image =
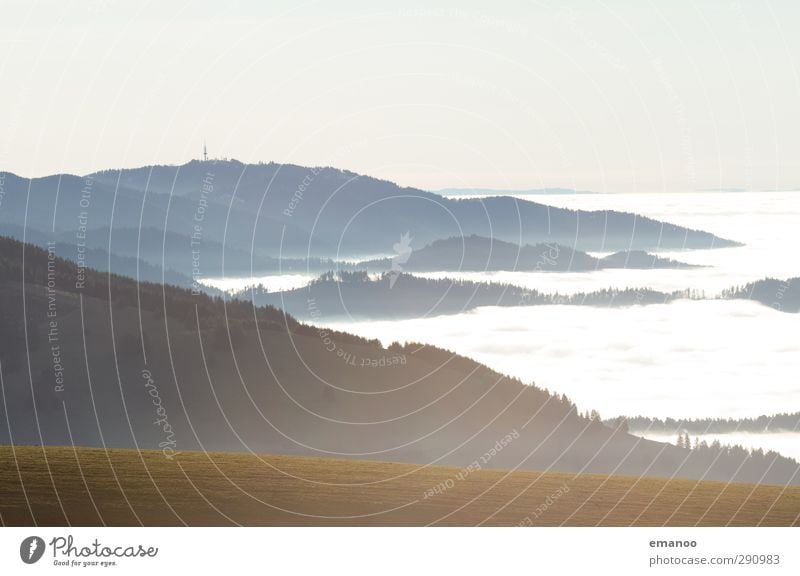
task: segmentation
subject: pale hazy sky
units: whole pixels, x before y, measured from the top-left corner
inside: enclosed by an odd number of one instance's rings
[[[0,169],[28,176],[62,172],[82,173],[112,167],[181,163],[199,156],[205,139],[212,156],[340,167],[423,188],[563,186],[608,191],[664,191],[726,187],[800,188],[800,1],[689,0],[462,2],[143,1],[91,0],[84,2],[0,0]]]

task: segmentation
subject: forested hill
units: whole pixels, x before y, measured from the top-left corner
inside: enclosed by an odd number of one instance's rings
[[[768,278],[750,283],[724,291],[721,297],[729,299],[745,299],[754,300],[780,311],[792,313],[800,313],[800,278],[795,277],[784,280],[780,279]]]
[[[466,280],[442,279],[430,279],[409,274],[388,272],[372,278],[366,271],[341,272],[326,272],[307,286],[281,292],[268,292],[261,286],[245,289],[235,296],[262,305],[266,304],[280,308],[301,319],[319,322],[337,319],[397,319],[460,313],[482,306],[580,305],[614,307],[666,303],[676,298],[689,296],[688,292],[665,293],[649,289],[609,289],[571,295],[546,293],[509,284],[476,282]]]
[[[571,247],[553,243],[541,243],[533,245],[521,245],[492,238],[471,235],[438,240],[420,249],[412,250],[410,245],[397,249],[394,257],[368,260],[359,264],[359,268],[370,270],[400,270],[409,272],[430,271],[516,271],[539,272],[563,271],[580,272],[615,268],[638,269],[683,269],[696,267],[684,263],[635,250],[620,251],[604,257],[595,257]]]
[[[677,434],[681,432],[687,432],[693,434],[757,433],[800,432],[800,412],[759,416],[750,418],[708,418],[681,420],[670,418],[652,418],[643,416],[625,417],[627,425],[631,431],[640,432],[644,431],[661,434]]]

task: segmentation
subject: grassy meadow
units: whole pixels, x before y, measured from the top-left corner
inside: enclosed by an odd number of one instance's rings
[[[146,451],[60,447],[4,447],[0,447],[0,519],[3,525],[159,525],[463,525],[546,526],[569,525],[782,526],[797,525],[800,512],[800,488],[614,476],[465,469],[380,462],[287,456],[184,452],[169,460],[159,451]]]

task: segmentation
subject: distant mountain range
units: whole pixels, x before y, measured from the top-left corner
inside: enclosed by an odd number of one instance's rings
[[[574,272],[616,268],[639,269],[687,269],[695,266],[660,257],[636,250],[618,252],[602,258],[596,258],[582,251],[558,244],[541,244],[520,246],[510,242],[472,235],[465,237],[455,237],[436,241],[418,250],[401,251],[394,257],[370,260],[359,263],[358,268],[369,270],[388,270],[416,272],[425,271],[570,271]]]
[[[66,174],[29,179],[2,172],[4,197],[0,213],[0,233],[40,244],[44,239],[69,244],[84,244],[121,256],[133,257],[187,276],[211,277],[273,270],[283,265],[277,258],[346,260],[393,253],[393,246],[408,237],[413,251],[438,240],[473,235],[524,245],[557,244],[581,251],[649,251],[714,248],[738,245],[735,241],[630,213],[561,209],[517,198],[455,199],[334,168],[274,164],[244,164],[232,161],[190,162],[180,166],[158,166],[104,171],[82,177]]]
[[[284,291],[270,292],[262,286],[251,286],[231,296],[260,305],[268,305],[282,309],[301,320],[309,320],[319,323],[344,319],[365,320],[417,318],[465,312],[483,306],[498,306],[502,307],[556,305],[620,307],[669,303],[677,299],[706,299],[702,294],[689,289],[667,293],[647,288],[602,289],[594,292],[571,294],[550,294],[505,283],[483,282],[447,278],[433,279],[421,277],[405,272],[381,272],[377,276],[364,270],[344,271],[326,272],[306,286]],[[800,280],[764,280],[747,286],[723,291],[718,299],[750,299],[785,312],[796,313],[800,311]]]
[[[138,283],[127,278],[86,269],[32,245],[0,237],[0,360],[3,406],[0,416],[0,443],[96,446],[161,449],[167,458],[184,450],[246,451],[465,466],[493,450],[484,467],[684,477],[780,484],[799,482],[796,461],[778,456],[720,450],[696,451],[644,440],[602,424],[596,416],[581,415],[567,398],[502,375],[471,360],[434,347],[412,344],[382,347],[378,342],[302,324],[275,308],[219,299],[168,285]]]

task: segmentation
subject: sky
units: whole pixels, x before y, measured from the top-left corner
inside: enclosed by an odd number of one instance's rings
[[[800,4],[796,0],[546,1],[471,2],[239,1],[220,2],[87,0],[83,2],[0,0],[0,169],[27,176],[157,164],[180,164],[200,156],[205,141],[211,157],[339,167],[425,189],[452,187],[526,188],[567,187],[605,192],[665,192],[723,188],[794,189],[800,185],[800,38],[796,33]]]

